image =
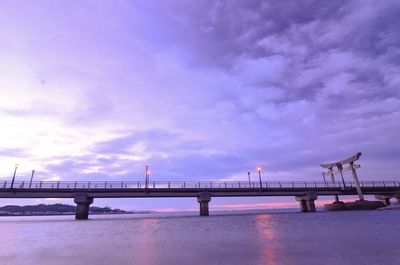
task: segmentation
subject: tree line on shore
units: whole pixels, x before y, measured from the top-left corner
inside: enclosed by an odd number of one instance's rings
[[[28,205],[24,206],[14,205],[8,205],[0,207],[0,215],[55,215],[74,214],[76,207],[72,205],[64,204],[52,204],[48,205],[44,204],[40,204],[38,205]],[[120,209],[113,209],[107,206],[105,207],[98,207],[94,206],[89,208],[90,214],[118,214],[129,213],[125,211]]]

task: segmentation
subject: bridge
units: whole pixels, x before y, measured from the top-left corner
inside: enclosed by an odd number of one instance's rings
[[[212,197],[240,197],[263,196],[292,196],[299,201],[301,212],[316,212],[314,201],[320,196],[332,195],[337,196],[357,195],[361,192],[366,195],[372,195],[390,205],[390,198],[396,198],[400,203],[400,181],[362,181],[358,182],[332,181],[284,181],[280,182],[272,181],[265,182],[239,181],[166,181],[144,182],[120,181],[23,181],[2,181],[0,185],[0,198],[72,198],[77,205],[75,219],[88,219],[90,205],[95,198],[160,198],[167,197],[191,197],[196,198],[200,208],[200,216],[209,216],[209,203]]]

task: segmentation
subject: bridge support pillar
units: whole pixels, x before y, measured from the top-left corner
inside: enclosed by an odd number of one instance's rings
[[[197,200],[200,206],[200,216],[209,216],[209,203],[211,200],[211,194],[209,193],[200,193],[198,197],[197,196]]]
[[[308,212],[308,210],[306,200],[301,200],[299,201],[300,203],[300,208],[301,212]]]
[[[93,202],[93,198],[88,197],[84,194],[79,194],[74,197],[74,201],[77,205],[76,208],[76,212],[75,219],[78,220],[86,220],[88,219],[90,203],[91,205]]]
[[[316,209],[315,205],[314,200],[310,199],[311,200],[306,200],[306,204],[307,206],[308,212],[315,212],[316,210]]]
[[[300,202],[300,206],[301,212],[315,212],[316,210],[315,203],[313,202],[317,199],[317,195],[314,193],[310,193],[305,195],[295,196],[296,200]]]

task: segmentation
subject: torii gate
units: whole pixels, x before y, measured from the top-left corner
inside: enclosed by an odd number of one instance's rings
[[[328,170],[327,172],[323,172],[323,175],[325,179],[325,174],[327,174],[331,176],[331,180],[335,182],[334,174],[339,173],[341,175],[343,183],[345,185],[342,171],[347,171],[351,170],[352,171],[352,175],[356,186],[356,188],[360,201],[364,201],[364,199],[358,178],[356,171],[356,169],[360,168],[360,165],[359,165],[354,164],[354,161],[358,160],[361,156],[361,152],[359,152],[354,155],[346,159],[337,162],[326,164],[319,165],[323,168],[327,168]],[[335,202],[339,202],[338,195],[335,195]],[[342,166],[347,164],[349,164],[349,167],[345,168]],[[334,167],[337,167],[337,170],[334,169]]]

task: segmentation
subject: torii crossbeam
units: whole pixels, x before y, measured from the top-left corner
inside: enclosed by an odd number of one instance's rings
[[[342,172],[345,171],[351,170],[354,181],[356,185],[357,192],[360,200],[364,202],[364,199],[360,185],[356,171],[357,168],[360,168],[360,165],[353,164],[355,163],[353,162],[357,160],[361,157],[361,152],[359,152],[354,155],[346,159],[337,162],[324,164],[319,165],[323,168],[327,168],[329,172],[323,172],[323,175],[328,174],[331,176],[332,181],[335,181],[334,176],[334,174],[339,173],[341,174],[342,178],[343,182],[344,181]],[[335,196],[335,201],[337,202],[339,201],[337,196]],[[349,164],[349,166],[345,168],[343,166],[347,164]],[[334,170],[334,167],[337,167],[337,170]]]

